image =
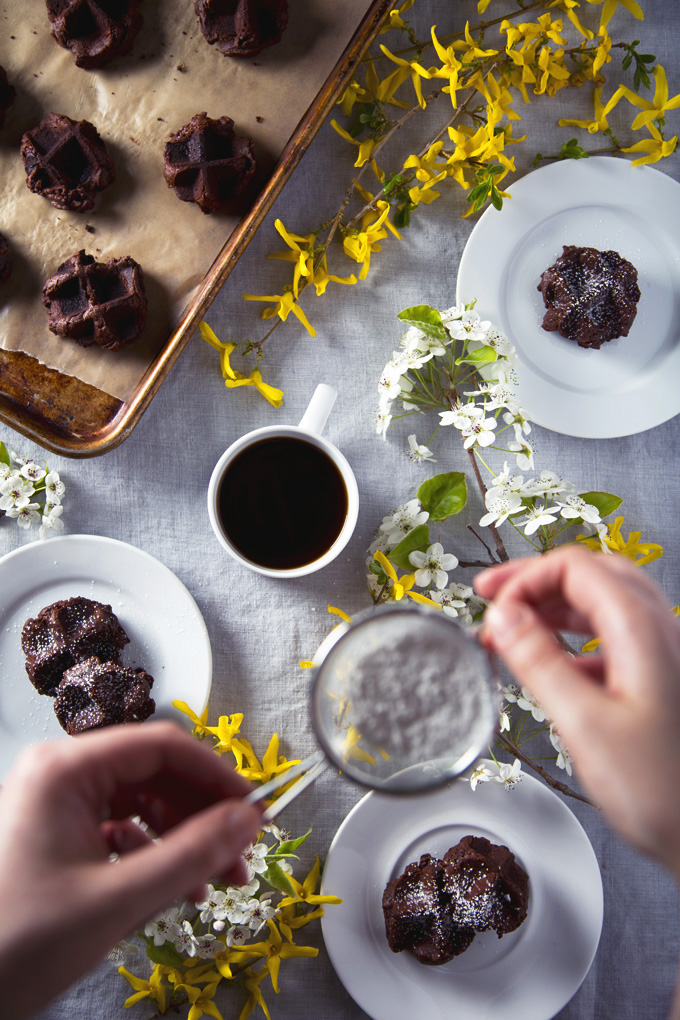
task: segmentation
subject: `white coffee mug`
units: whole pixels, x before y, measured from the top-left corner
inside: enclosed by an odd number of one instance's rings
[[[220,458],[213,470],[208,489],[208,512],[211,525],[220,544],[233,558],[257,573],[272,577],[300,577],[321,569],[333,560],[348,543],[357,522],[359,500],[357,483],[351,468],[343,454],[321,434],[337,396],[337,391],[329,385],[319,383],[298,426],[268,426],[250,432],[235,441]],[[339,532],[328,548],[320,555],[308,562],[288,568],[269,567],[254,561],[243,554],[229,538],[219,516],[219,501],[221,485],[227,470],[237,457],[252,446],[264,440],[283,438],[301,439],[323,452],[337,469],[345,487],[347,508],[345,518]],[[304,490],[300,490],[299,499],[304,501]]]

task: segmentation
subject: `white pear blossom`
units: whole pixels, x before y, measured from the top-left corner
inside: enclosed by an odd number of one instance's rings
[[[198,941],[188,920],[184,920],[178,928],[177,932],[175,932],[171,940],[180,954],[192,957],[197,956]]]
[[[46,503],[40,522],[39,537],[43,540],[47,535],[48,531],[55,530],[62,530],[64,526],[61,516],[63,513],[63,506],[59,504]]]
[[[512,765],[506,764],[499,765],[499,782],[503,783],[506,790],[510,790],[520,782],[523,777],[521,770],[521,762],[517,757]]]
[[[531,431],[531,424],[524,414],[518,414],[509,411],[503,414],[503,421],[509,425],[513,425],[516,439],[521,439],[522,435],[528,435]]]
[[[523,777],[520,760],[516,758],[512,765],[488,760],[481,761],[470,776],[470,784],[473,791],[479,782],[494,782],[504,785],[506,790],[512,789]]]
[[[503,688],[503,694],[507,702],[512,703],[516,703],[520,709],[531,713],[532,717],[538,722],[543,722],[546,718],[545,713],[532,693],[525,687],[518,688],[514,684]]]
[[[543,505],[537,505],[536,507],[527,509],[527,515],[526,520],[518,522],[524,525],[524,531],[527,536],[534,534],[540,527],[554,522],[558,519],[554,514],[548,513]]]
[[[556,501],[556,506],[560,508],[560,513],[563,518],[568,519],[582,518],[586,522],[594,525],[600,523],[601,519],[597,507],[591,504],[587,504],[584,499],[577,495],[571,495],[566,498],[566,502]]]
[[[499,729],[501,733],[505,732],[510,730],[510,718],[508,712],[505,710],[501,710],[499,718]]]
[[[460,317],[448,322],[446,328],[453,339],[481,341],[486,342],[487,335],[492,326],[491,322],[486,320],[482,321],[477,313],[471,310],[463,311]]]
[[[11,466],[1,461],[0,462],[0,483],[8,479],[11,475],[15,473]]]
[[[487,765],[482,763],[474,770],[470,777],[470,785],[472,790],[474,791],[478,783],[491,781],[496,779],[496,774]]]
[[[249,926],[241,924],[238,924],[231,927],[227,933],[226,938],[227,947],[237,947],[244,944],[251,936],[251,932]]]
[[[227,916],[227,910],[226,906],[227,894],[224,890],[217,890],[211,883],[207,887],[207,895],[205,900],[195,904],[196,909],[200,911],[200,919],[202,923],[209,923],[215,920],[222,922]]]
[[[45,478],[45,488],[49,501],[53,504],[57,504],[61,503],[61,499],[65,492],[65,486],[60,477],[59,473],[55,471],[50,471]]]
[[[450,323],[461,318],[466,311],[463,306],[455,305],[445,310],[440,311],[440,317],[443,324],[447,329]]]
[[[485,496],[485,503],[488,511],[479,521],[480,526],[486,527],[492,524],[500,525],[510,516],[522,512],[523,508],[521,496],[516,492],[508,492],[488,490]]]
[[[175,938],[180,935],[181,930],[179,922],[180,911],[178,907],[173,907],[166,910],[145,925],[144,932],[147,937],[153,937],[154,946],[160,946],[167,941],[174,942]]]
[[[495,430],[498,423],[494,417],[485,417],[484,407],[470,403],[446,412],[439,413],[442,426],[451,424],[460,431],[465,440],[464,448],[468,449],[476,443],[483,447],[491,445],[495,440]]]
[[[508,443],[508,449],[516,454],[516,463],[520,470],[530,470],[534,468],[534,450],[531,444],[526,440],[516,438]]]
[[[47,473],[46,469],[33,460],[25,459],[23,463],[20,473],[22,477],[30,481],[34,482],[42,480]]]
[[[227,947],[225,943],[217,939],[215,935],[210,933],[195,937],[195,955],[204,959],[211,959],[224,951]]]
[[[574,492],[574,485],[570,482],[561,478],[554,471],[543,469],[537,478],[530,478],[522,485],[520,490],[522,494],[531,497],[550,495],[563,495]]]
[[[21,477],[21,475],[15,472],[9,475],[5,480],[0,483],[0,510],[8,511],[15,509],[21,509],[29,505],[30,501],[30,497],[34,494],[35,488],[32,482]]]
[[[392,415],[390,414],[388,409],[384,409],[380,408],[376,416],[375,423],[377,435],[382,436],[384,440],[386,437],[386,432],[392,419]]]
[[[272,907],[270,899],[264,899],[260,900],[254,899],[251,904],[249,919],[249,926],[253,934],[257,934],[267,921],[270,920],[276,916],[276,909]]]
[[[414,551],[409,554],[410,563],[415,567],[415,583],[420,587],[425,587],[432,582],[438,590],[444,589],[448,581],[448,571],[454,569],[458,564],[458,559],[452,554],[444,553],[443,546],[439,543],[433,543],[426,552]]]
[[[572,776],[572,757],[561,738],[555,729],[554,724],[550,724],[549,738],[553,748],[557,751],[556,766],[567,771],[568,775]]]
[[[384,518],[380,526],[380,532],[385,533],[391,541],[397,544],[408,534],[417,527],[425,523],[429,518],[429,513],[423,510],[419,499],[415,498],[398,506],[394,512]]]
[[[408,442],[410,450],[410,458],[413,463],[421,463],[425,461],[436,463],[436,461],[431,450],[425,445],[418,444],[414,433],[408,436]]]
[[[486,333],[484,339],[485,344],[493,348],[497,356],[507,358],[515,355],[515,349],[506,336],[488,322]]]
[[[6,510],[6,516],[17,520],[18,526],[25,529],[29,528],[32,524],[40,521],[39,504],[35,503],[31,503],[20,508],[15,507]]]
[[[264,858],[270,851],[266,844],[261,843],[250,846],[241,854],[248,870],[249,878],[256,874],[263,874],[267,869],[268,865]]]
[[[466,599],[472,596],[473,592],[471,587],[453,582],[442,590],[436,590],[431,592],[429,597],[440,605],[444,613],[449,616],[455,618],[466,614],[460,612],[467,609]]]

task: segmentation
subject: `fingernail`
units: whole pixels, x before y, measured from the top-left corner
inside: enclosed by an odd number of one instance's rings
[[[484,627],[496,641],[505,641],[510,640],[527,619],[527,611],[525,607],[517,603],[491,603],[488,607],[484,617]]]

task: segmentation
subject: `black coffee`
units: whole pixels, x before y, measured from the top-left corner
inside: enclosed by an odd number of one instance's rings
[[[263,438],[249,446],[233,459],[224,473],[217,495],[217,512],[223,531],[230,542],[245,558],[258,565],[272,569],[293,569],[311,563],[329,550],[342,530],[348,512],[348,495],[342,475],[332,460],[318,447],[302,439],[290,437]]]

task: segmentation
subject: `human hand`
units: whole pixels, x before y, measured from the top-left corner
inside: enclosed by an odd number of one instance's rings
[[[206,880],[219,877],[232,884],[244,884],[248,877],[239,853],[257,836],[261,811],[242,802],[250,786],[213,753],[171,723],[116,726],[72,739],[36,745],[23,752],[0,794],[0,985],[3,990],[3,1009],[16,1020],[28,1016],[101,960],[110,947],[178,898],[201,899]],[[137,814],[163,838],[155,843],[130,819]],[[108,861],[112,850],[122,855],[114,865]],[[37,981],[34,960],[40,960]]]
[[[513,561],[488,569],[476,577],[475,586],[480,595],[493,600],[485,616],[483,640],[502,657],[520,684],[531,690],[557,728],[572,754],[582,783],[620,832],[640,849],[665,863],[680,882],[680,626],[657,587],[622,556],[592,553],[572,546],[535,558]],[[554,635],[559,630],[597,636],[601,642],[598,654],[575,658],[564,651]]]

